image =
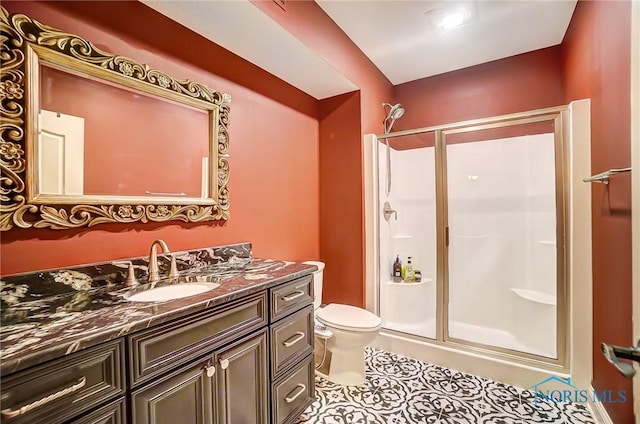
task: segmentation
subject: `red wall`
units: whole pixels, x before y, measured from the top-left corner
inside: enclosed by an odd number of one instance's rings
[[[630,41],[631,7],[629,1],[579,1],[563,43],[563,48],[566,101],[582,98],[591,98],[591,145],[592,173],[599,173],[611,168],[629,167],[631,162],[630,123]],[[631,179],[629,174],[622,174],[612,178],[609,185],[592,184],[593,300],[593,359],[593,387],[597,390],[626,390],[628,402],[604,404],[614,423],[633,423],[632,390],[631,380],[623,378],[605,359],[600,350],[600,343],[604,342],[627,346],[632,345],[632,296],[631,231]]]
[[[384,116],[382,102],[390,102],[392,95],[392,84],[356,45],[314,1],[308,0],[293,1],[287,2],[285,11],[272,1],[252,0],[252,2],[288,31],[294,35],[312,49],[358,87],[361,92],[361,106],[360,115],[355,118],[362,121],[362,133],[381,133]]]
[[[2,3],[11,13],[19,12],[92,41],[102,49],[131,57],[176,77],[191,79],[232,95],[230,137],[230,177],[231,219],[222,226],[210,223],[188,224],[183,223],[122,225],[109,224],[78,230],[16,229],[1,233],[1,275],[128,257],[146,255],[152,241],[158,238],[164,239],[173,251],[243,241],[253,242],[255,256],[294,260],[301,260],[319,257],[319,181],[318,156],[319,123],[316,117],[317,103],[307,95],[176,24],[137,2],[6,2]],[[222,78],[219,74],[229,75],[234,81]],[[273,92],[274,100],[262,94]]]
[[[358,94],[349,94],[320,101],[320,259],[326,263],[324,274],[324,302],[329,301],[364,306],[364,213],[362,153],[362,135],[366,133],[381,133],[384,114],[382,103],[392,101],[392,85],[385,77],[314,1],[287,1],[285,11],[272,1],[252,1],[257,6],[278,23],[312,49],[358,87]]]
[[[361,169],[357,166],[362,158],[360,146],[356,141],[361,139],[361,130],[360,121],[353,118],[360,113],[361,102],[360,93],[355,92],[320,101],[320,173],[323,177],[320,184],[320,234],[321,256],[328,265],[326,269],[330,283],[323,286],[323,303],[345,303],[363,306],[364,292],[363,280],[359,272],[365,265],[361,254],[363,247],[362,242],[363,238],[362,221],[363,212],[360,201],[362,188],[361,181]]]
[[[77,33],[88,39],[93,28],[102,29],[114,35],[110,41],[112,46],[117,46],[117,54],[127,48],[133,48],[137,55],[135,59],[164,71],[175,77],[167,66],[167,62],[162,61],[163,68],[155,66],[155,57],[146,53],[158,53],[171,57],[171,62],[182,62],[212,73],[290,107],[314,118],[317,114],[317,100],[255,65],[203,37],[180,25],[136,0],[123,0],[115,2],[109,0],[63,1],[45,1],[48,7],[70,14],[88,24],[86,33]],[[46,14],[41,18],[48,23],[56,17]],[[109,47],[96,40],[97,48]],[[12,3],[7,1],[2,4]]]
[[[405,115],[394,124],[394,131],[442,124],[519,112],[564,104],[564,95],[562,83],[561,48],[556,46],[435,76],[395,86],[395,100],[405,105]]]

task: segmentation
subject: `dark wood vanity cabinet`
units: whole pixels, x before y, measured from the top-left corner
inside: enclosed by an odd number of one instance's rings
[[[168,322],[157,325],[2,378],[1,424],[292,424],[314,399],[312,276],[308,275]]]
[[[131,395],[131,424],[161,424],[192,423],[196,424],[269,423],[269,402],[268,336],[267,331],[268,318],[266,294],[262,292],[226,303],[220,306],[148,329],[129,336],[129,374],[133,388]]]
[[[218,424],[249,423],[269,423],[269,399],[268,338],[266,329],[248,339],[234,344],[217,353],[215,357],[216,370],[216,399],[215,406]]]
[[[296,422],[300,414],[313,402],[315,395],[313,356],[314,345],[313,320],[313,283],[312,276],[308,275],[269,289],[270,311],[271,409],[271,424],[288,424]]]
[[[1,411],[1,422],[9,424],[52,424],[70,421],[99,405],[109,401],[120,405],[120,411],[124,411],[124,396],[126,391],[124,371],[124,339],[118,339],[28,369],[2,378]],[[114,417],[111,421],[98,417],[92,421],[77,421],[82,424],[96,423],[121,422],[122,414],[114,409],[103,413]]]
[[[309,275],[274,287],[264,292],[231,302],[215,309],[164,324],[129,336],[130,377],[134,386],[138,386],[131,394],[131,424],[172,424],[179,423],[212,424],[293,424],[315,397],[313,358],[313,295],[312,276]],[[199,359],[188,362],[197,354]]]
[[[188,423],[198,424],[257,423],[268,423],[268,372],[266,356],[267,346],[267,335],[265,329],[238,342],[232,344],[168,375],[146,385],[131,394],[132,416],[131,424],[165,424]]]

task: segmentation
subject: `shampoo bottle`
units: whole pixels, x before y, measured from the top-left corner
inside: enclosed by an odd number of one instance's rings
[[[399,255],[398,254],[393,264],[393,270],[392,274],[394,281],[397,280],[401,279],[401,274],[402,266],[401,261],[399,257]]]
[[[414,269],[412,263],[412,257],[408,257],[405,273],[405,281],[408,282],[414,282],[415,280],[415,274]]]

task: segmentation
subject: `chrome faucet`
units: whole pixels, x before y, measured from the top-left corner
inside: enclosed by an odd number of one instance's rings
[[[155,282],[159,279],[158,272],[158,263],[157,258],[156,245],[160,246],[163,254],[169,254],[171,258],[171,262],[170,266],[169,277],[177,277],[178,275],[177,267],[175,257],[171,253],[165,241],[157,239],[153,242],[150,249],[149,259],[148,274],[148,282]]]

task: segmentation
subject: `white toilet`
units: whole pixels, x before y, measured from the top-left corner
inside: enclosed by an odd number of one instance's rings
[[[321,308],[323,280],[323,271],[325,264],[321,262],[308,261],[303,263],[317,266],[319,270],[314,273],[314,302],[316,329],[316,351],[322,351],[321,366],[315,371],[336,384],[351,386],[363,384],[365,380],[365,371],[364,348],[376,339],[382,324],[381,319],[374,314],[361,308],[342,304],[330,304]]]

